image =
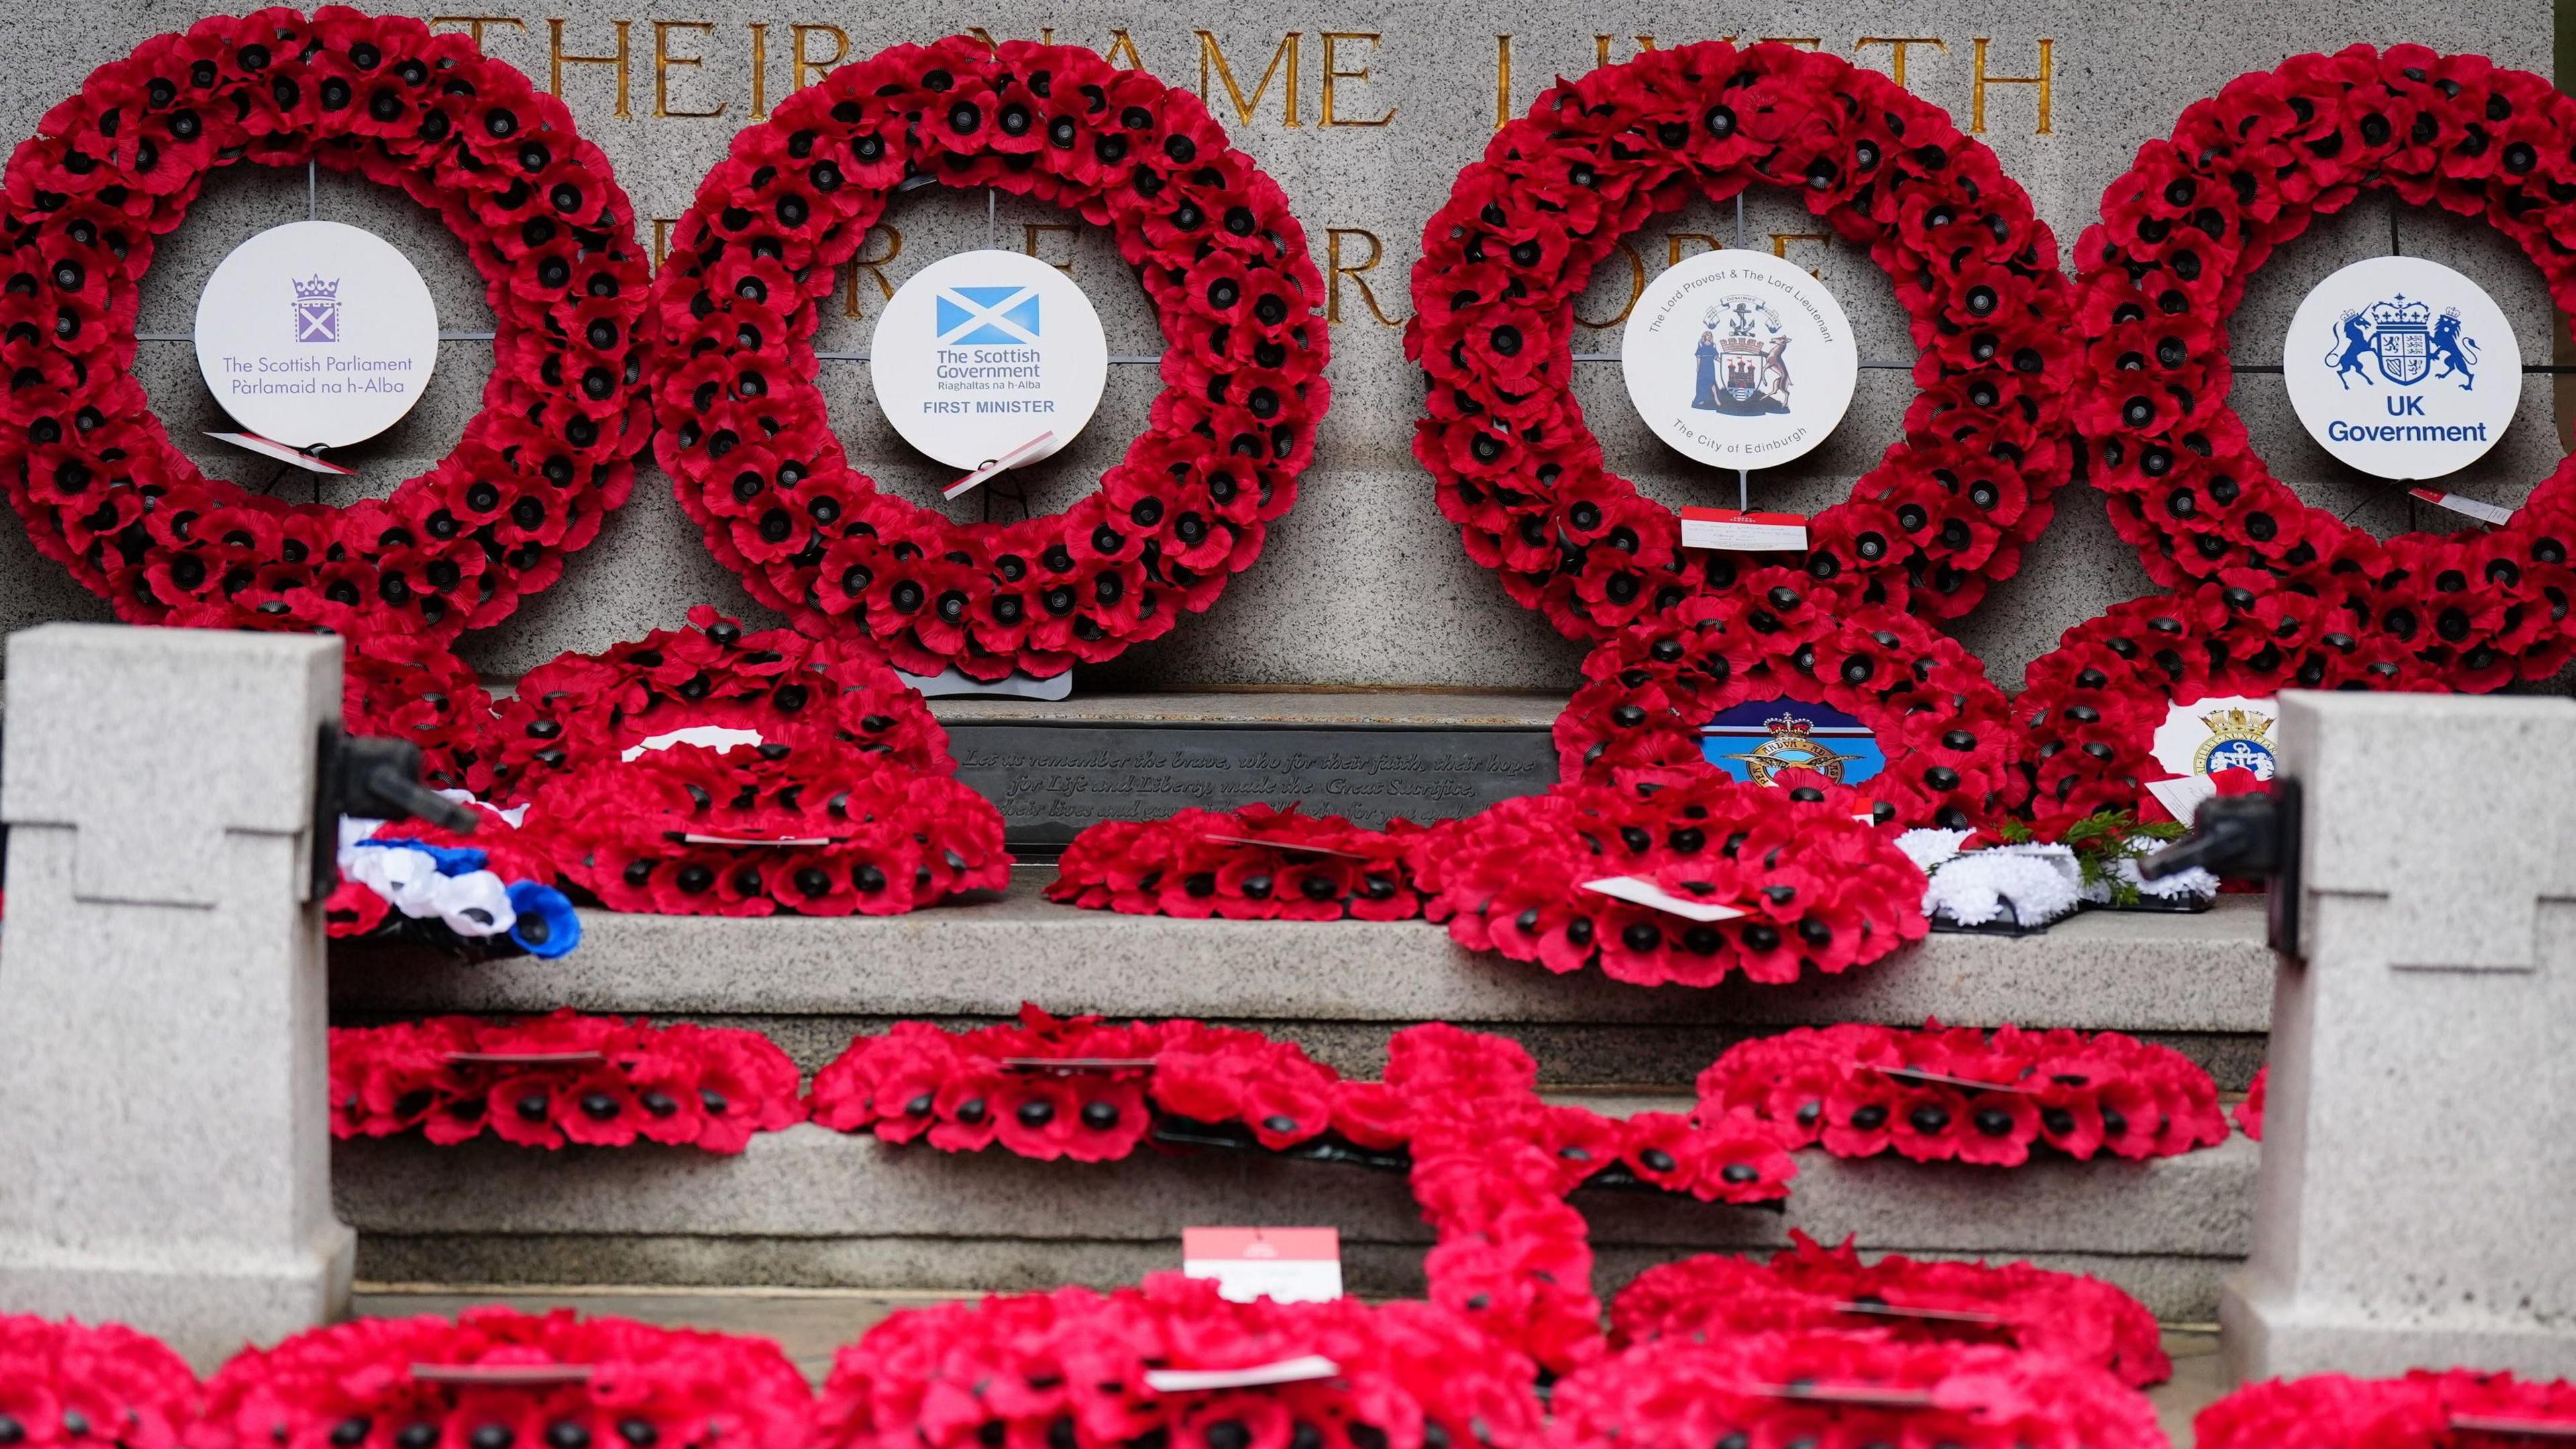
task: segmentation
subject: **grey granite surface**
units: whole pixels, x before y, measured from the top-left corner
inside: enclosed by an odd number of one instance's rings
[[[2576,1061],[2566,1049],[2567,1022],[2576,1018],[2576,848],[2576,705],[2564,700],[2292,693],[2282,700],[2282,750],[2300,762],[2307,798],[2301,933],[2305,964],[2280,973],[2275,1069],[2266,1114],[2268,1149],[2248,1267],[2222,1302],[2229,1372],[2245,1379],[2340,1370],[2385,1375],[2416,1365],[2477,1365],[2546,1378],[2576,1373],[2576,1235],[2568,1231],[2567,1185],[2576,1181]],[[2467,757],[2548,759],[2521,789],[2469,797],[2448,787],[2446,760]]]
[[[1057,1011],[1256,1020],[1802,1024],[1832,1020],[2112,1028],[2137,1031],[2253,1033],[2266,1029],[2273,967],[2257,899],[2231,897],[2203,916],[2089,912],[2025,939],[1939,933],[1875,965],[1794,985],[1642,989],[1588,973],[1565,977],[1456,947],[1430,923],[1192,921],[1075,910],[1038,897],[1043,872],[1023,870],[1005,898],[884,918],[721,919],[587,913],[583,946],[560,961],[502,960],[459,971],[405,947],[349,942],[335,949],[334,1010],[361,1012],[592,1010],[693,1014],[1008,1015],[1028,1000]]]
[[[205,1371],[247,1341],[268,1342],[334,1317],[346,1303],[354,1240],[329,1210],[324,928],[309,902],[316,735],[340,717],[340,649],[336,639],[58,624],[11,637],[5,770],[9,920],[0,984],[0,1304],[9,1312],[123,1321],[161,1338]]]

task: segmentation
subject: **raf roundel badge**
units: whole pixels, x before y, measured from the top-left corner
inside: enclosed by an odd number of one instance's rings
[[[960,469],[982,470],[1036,462],[1068,444],[1090,420],[1106,386],[1107,348],[1101,324],[1084,291],[1059,269],[1018,252],[983,249],[942,258],[908,279],[886,305],[875,328],[870,349],[871,372],[879,404],[899,436],[928,457]]]
[[[1623,332],[1621,359],[1626,388],[1643,421],[1668,445],[1700,462],[1732,469],[1764,468],[1789,462],[1820,445],[1844,416],[1857,384],[1858,356],[1850,322],[1828,288],[1806,271],[1766,252],[1730,248],[1696,255],[1659,274],[1640,294]]]
[[[200,296],[193,333],[202,376],[217,402],[243,427],[289,449],[347,446],[378,435],[402,419],[422,398],[437,359],[439,340],[436,307],[418,271],[403,253],[371,232],[337,222],[309,220],[274,227],[244,241],[219,263]]]
[[[1859,719],[1828,705],[1786,697],[1743,702],[1720,712],[1701,727],[1701,750],[1708,763],[1740,780],[1763,786],[1775,785],[1774,772],[1786,769],[1812,770],[1839,784],[1855,785],[1874,777],[1885,767],[1885,757],[1871,729]]]
[[[2328,453],[2366,473],[2388,479],[2418,480],[2442,477],[2469,465],[2499,442],[2521,399],[2522,365],[2518,344],[2505,315],[2481,287],[2455,270],[2421,258],[2389,255],[2353,263],[2318,283],[2297,310],[2284,343],[2284,370],[2289,396],[2305,428]]]

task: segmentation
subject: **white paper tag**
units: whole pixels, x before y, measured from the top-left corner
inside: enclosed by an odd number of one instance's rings
[[[932,676],[924,676],[898,671],[903,682],[927,697],[974,695],[1027,698],[1044,701],[1060,701],[1070,696],[1072,684],[1071,670],[1043,679],[1034,679],[1016,672],[996,682],[971,679],[952,667]]]
[[[943,499],[953,500],[1000,473],[1053,452],[1055,433],[1047,431],[987,462],[943,490]]]
[[[210,431],[205,435],[314,473],[335,476],[353,476],[354,470],[331,463],[283,443],[248,432]]]
[[[1158,1393],[1189,1393],[1283,1384],[1331,1378],[1342,1373],[1337,1362],[1318,1354],[1235,1370],[1148,1370],[1145,1375],[1147,1387]]]
[[[1737,918],[1747,914],[1743,910],[1718,903],[1676,896],[1641,878],[1624,876],[1598,879],[1584,883],[1584,889],[1700,923],[1710,923]]]
[[[1808,519],[1796,514],[1752,512],[1698,508],[1682,509],[1682,546],[1689,548],[1753,552],[1778,551],[1804,551],[1809,548]]]
[[[2145,782],[2146,788],[2177,822],[2187,825],[2191,824],[2199,804],[2216,796],[2216,783],[2207,775],[2196,775]]]
[[[838,843],[837,839],[826,837],[804,838],[768,838],[734,837],[692,833],[683,835],[682,840],[685,844],[727,847],[802,848],[824,847]]]
[[[2508,524],[2514,516],[2513,511],[2458,494],[2429,488],[2409,489],[2410,496],[2493,525]]]
[[[1362,854],[1327,847],[1281,840],[1267,840],[1246,836],[1212,833],[1203,833],[1200,838],[1207,843],[1234,845],[1272,849],[1286,854],[1323,856],[1364,862],[1370,858]]]
[[[1343,1292],[1338,1235],[1336,1228],[1247,1228],[1189,1227],[1183,1231],[1183,1274],[1216,1281],[1222,1296],[1234,1302],[1250,1302],[1265,1297],[1279,1303],[1337,1300]]]
[[[681,743],[709,748],[721,756],[738,745],[758,746],[765,741],[759,732],[716,725],[702,725],[688,727],[648,737],[621,752],[621,762],[633,762],[646,752],[661,752]]]

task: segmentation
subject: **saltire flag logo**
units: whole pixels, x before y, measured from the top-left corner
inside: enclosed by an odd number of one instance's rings
[[[938,345],[1035,346],[1040,337],[1040,298],[1036,287],[1001,286],[997,287],[957,287],[936,292],[935,329]]]

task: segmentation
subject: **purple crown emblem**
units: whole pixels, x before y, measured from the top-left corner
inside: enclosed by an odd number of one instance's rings
[[[293,307],[295,340],[305,343],[337,343],[340,317],[337,296],[338,279],[324,279],[317,276],[307,279],[289,279],[296,295]]]

